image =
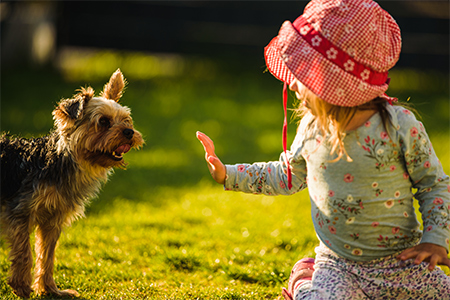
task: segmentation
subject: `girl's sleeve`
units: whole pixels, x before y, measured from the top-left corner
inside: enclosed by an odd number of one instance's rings
[[[407,110],[403,110],[399,115],[399,127],[400,143],[409,175],[413,186],[417,191],[414,196],[418,200],[420,207],[419,209],[422,214],[424,233],[421,243],[431,243],[439,245],[448,250],[450,234],[450,188],[449,177],[444,172],[442,166],[435,153],[424,127],[421,122],[417,121],[413,114]]]
[[[255,194],[276,195],[291,195],[307,187],[306,180],[306,162],[301,156],[299,147],[292,146],[291,151],[287,151],[287,155],[283,152],[280,156],[279,161],[255,163],[253,164],[246,164],[226,165],[227,173],[224,187],[225,190],[238,191]],[[292,176],[292,187],[290,190],[288,187],[286,160],[286,155],[290,163]],[[299,144],[294,141],[294,145]]]

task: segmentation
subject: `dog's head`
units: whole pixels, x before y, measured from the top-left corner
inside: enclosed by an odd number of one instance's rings
[[[106,168],[115,167],[126,167],[122,156],[132,148],[139,148],[144,142],[141,134],[134,129],[130,109],[119,104],[126,82],[119,68],[111,77],[99,97],[94,97],[94,91],[91,87],[83,88],[71,99],[63,99],[53,112],[56,130],[60,137],[59,148],[69,148],[77,160],[83,160],[94,166]]]

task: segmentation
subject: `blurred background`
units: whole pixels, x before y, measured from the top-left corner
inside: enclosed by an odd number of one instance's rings
[[[53,128],[52,111],[61,99],[70,98],[80,87],[93,86],[97,96],[114,71],[120,68],[129,82],[120,103],[131,108],[135,126],[144,136],[147,144],[139,151],[131,151],[124,156],[129,165],[127,170],[117,169],[98,197],[87,209],[88,217],[75,223],[61,237],[55,270],[56,281],[61,288],[76,288],[85,299],[147,299],[151,297],[178,299],[275,299],[289,276],[292,265],[300,258],[311,257],[317,241],[310,220],[308,193],[304,192],[292,197],[262,197],[239,193],[225,193],[210,177],[204,158],[203,148],[195,136],[197,130],[203,131],[215,141],[216,152],[224,163],[234,163],[277,160],[282,150],[282,127],[283,123],[282,84],[266,71],[263,50],[286,20],[294,21],[302,12],[308,1],[0,1],[0,130],[27,137],[46,135]],[[449,1],[378,1],[396,19],[402,31],[403,45],[400,60],[390,73],[391,82],[388,94],[410,103],[418,110],[445,171],[450,174],[449,35]],[[6,274],[9,267],[6,242],[0,240],[0,274]],[[4,280],[0,280],[0,298],[10,297],[11,291]],[[288,135],[289,143],[294,139],[297,120],[291,118]],[[295,95],[291,92],[288,107],[293,108]]]
[[[129,171],[118,170],[106,187],[100,199],[89,209],[98,210],[106,199],[119,195],[129,199],[147,200],[156,186],[189,186],[210,178],[203,157],[203,149],[195,137],[196,130],[204,131],[215,140],[217,153],[224,163],[230,163],[276,160],[281,152],[281,134],[283,115],[281,94],[282,84],[266,71],[262,50],[277,33],[284,20],[294,21],[302,12],[308,1],[1,1],[0,6],[1,39],[1,130],[30,137],[45,134],[53,127],[51,113],[59,99],[71,97],[80,86],[91,85],[98,94],[113,72],[120,67],[129,83],[121,103],[131,107],[136,127],[142,132],[146,140],[144,150],[127,154]],[[402,31],[403,45],[400,61],[390,73],[392,79],[388,94],[413,104],[419,112],[445,168],[449,169],[450,126],[449,107],[449,1],[378,1],[396,19]],[[294,119],[289,126],[289,140],[294,138],[296,123]],[[290,95],[290,108],[295,97]]]

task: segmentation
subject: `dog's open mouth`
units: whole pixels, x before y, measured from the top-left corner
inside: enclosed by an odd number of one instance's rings
[[[125,144],[120,146],[110,154],[111,158],[117,161],[119,161],[123,159],[123,154],[127,153],[131,148],[131,145],[127,144]]]

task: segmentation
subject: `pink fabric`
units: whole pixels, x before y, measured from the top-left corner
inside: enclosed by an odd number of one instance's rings
[[[288,289],[282,288],[282,296],[288,300],[292,300],[294,295],[295,291],[302,282],[307,281],[311,281],[312,277],[311,276],[315,269],[314,270],[315,259],[311,258],[305,258],[300,260],[296,263],[292,269],[288,285]]]
[[[296,300],[339,299],[364,300],[371,299],[443,299],[447,299],[450,294],[450,278],[439,268],[429,271],[427,262],[416,265],[413,260],[401,261],[396,259],[398,253],[393,255],[366,262],[356,262],[339,257],[322,244],[316,248],[316,258],[314,266],[314,277],[311,284],[302,284],[292,291],[291,298]]]
[[[341,68],[341,69],[370,84],[377,85],[385,84],[388,77],[388,72],[378,72],[360,63],[351,57],[351,56],[334,45],[329,41],[309,23],[306,20],[303,16],[299,16],[293,23],[294,28],[298,30],[303,39],[318,52],[327,59]]]
[[[388,70],[393,67],[398,60],[401,48],[401,39],[400,30],[394,19],[376,3],[371,0],[313,0],[306,7],[302,16],[292,23],[288,21],[284,22],[277,37],[273,39],[265,49],[265,56],[267,67],[275,77],[289,84],[296,78],[323,100],[339,106],[357,106],[372,100],[378,96],[388,97],[384,95],[388,88],[387,77]]]

